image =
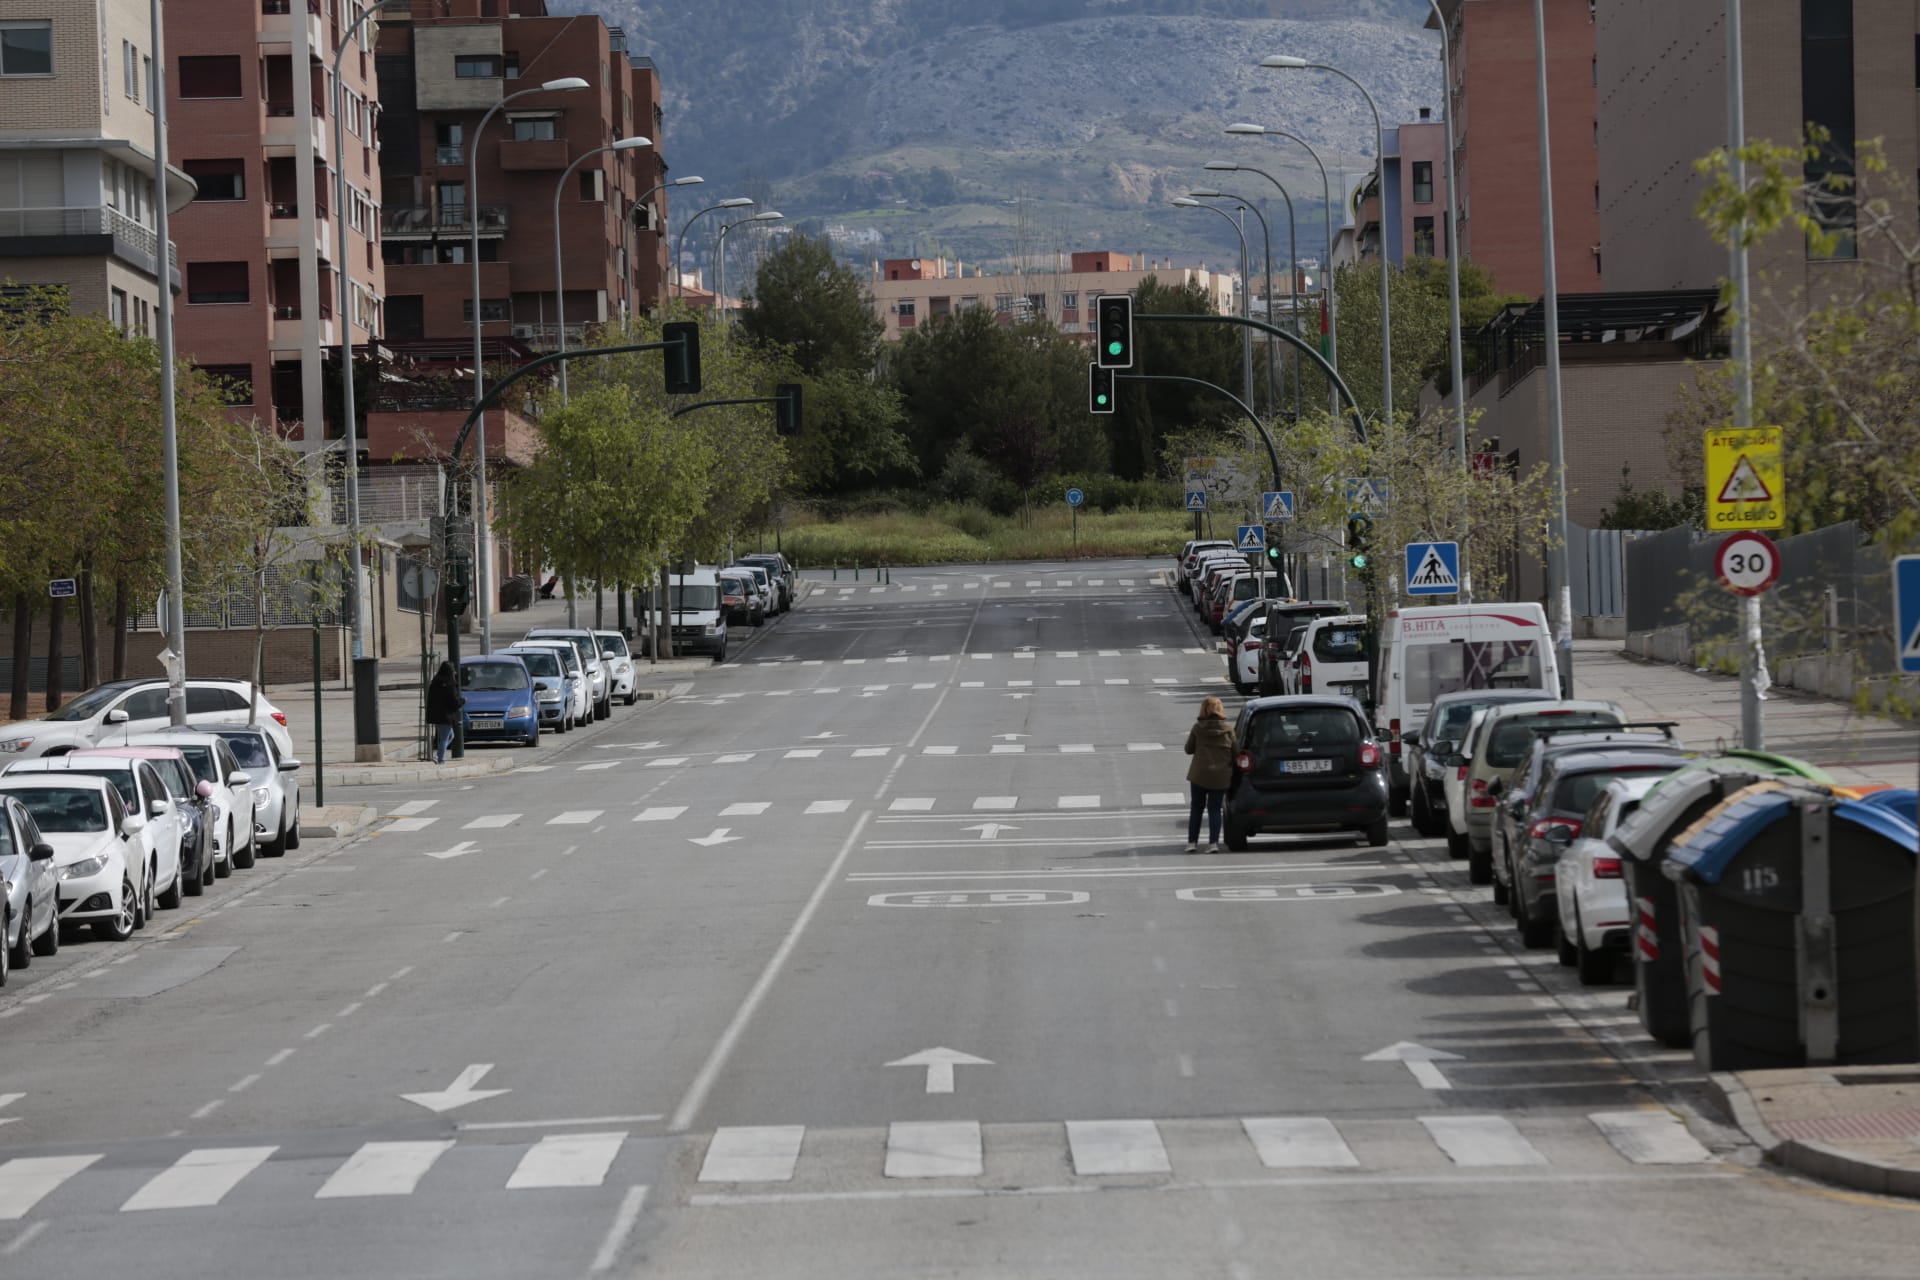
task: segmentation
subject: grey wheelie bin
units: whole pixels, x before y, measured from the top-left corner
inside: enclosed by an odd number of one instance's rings
[[[1917,993],[1913,895],[1920,828],[1890,809],[1797,782],[1774,780],[1743,789],[1680,835],[1662,870],[1679,886],[1687,947],[1687,985],[1694,1057],[1707,1071],[1788,1068],[1814,1064],[1886,1064],[1920,1059],[1920,997]]]
[[[1691,1037],[1678,890],[1660,871],[1675,837],[1726,798],[1762,778],[1789,777],[1827,784],[1833,780],[1819,769],[1789,757],[1760,752],[1734,751],[1691,761],[1660,780],[1608,840],[1622,857],[1632,929],[1629,952],[1634,974],[1636,1007],[1642,1025],[1653,1038],[1672,1048],[1688,1047]]]

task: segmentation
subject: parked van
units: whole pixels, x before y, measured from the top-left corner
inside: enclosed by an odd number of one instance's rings
[[[1538,603],[1457,604],[1405,607],[1390,610],[1381,628],[1374,715],[1388,748],[1391,810],[1396,817],[1405,813],[1409,788],[1401,740],[1402,730],[1422,724],[1434,699],[1442,694],[1469,689],[1559,689],[1559,677],[1545,612]]]
[[[1316,618],[1309,624],[1299,644],[1297,656],[1283,678],[1292,686],[1285,691],[1292,694],[1327,694],[1349,696],[1362,703],[1369,701],[1368,672],[1368,649],[1369,629],[1366,615],[1342,614]]]
[[[676,655],[703,653],[710,655],[717,661],[724,661],[727,653],[728,628],[722,605],[721,583],[715,570],[705,569],[670,576],[666,623],[670,626],[673,651]]]

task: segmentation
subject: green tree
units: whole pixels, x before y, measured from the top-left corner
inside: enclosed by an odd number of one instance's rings
[[[1244,418],[1238,409],[1216,392],[1188,384],[1125,381],[1119,385],[1115,412],[1108,421],[1111,465],[1117,474],[1132,480],[1150,478],[1160,465],[1169,433],[1211,427],[1223,429]],[[1135,323],[1136,367],[1128,372],[1204,379],[1239,396],[1243,390],[1243,342],[1240,329],[1227,325]],[[1135,294],[1135,314],[1208,314],[1214,309],[1206,293],[1195,284],[1167,285],[1151,274],[1142,280]]]
[[[829,370],[872,370],[885,326],[875,313],[871,295],[858,275],[835,259],[827,240],[793,235],[763,262],[756,275],[752,296],[740,315],[740,331],[759,346],[786,350],[799,371],[811,377]]]

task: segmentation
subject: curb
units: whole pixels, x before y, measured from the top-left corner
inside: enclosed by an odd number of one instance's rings
[[[355,835],[369,828],[377,820],[378,812],[374,807],[349,806],[328,806],[314,810],[312,814],[302,811],[299,832],[302,839],[342,838]]]
[[[1707,1080],[1709,1089],[1736,1124],[1761,1150],[1763,1160],[1822,1182],[1874,1194],[1920,1199],[1920,1170],[1893,1167],[1843,1150],[1830,1144],[1797,1139],[1781,1139],[1768,1127],[1749,1091],[1733,1072],[1712,1072]]]

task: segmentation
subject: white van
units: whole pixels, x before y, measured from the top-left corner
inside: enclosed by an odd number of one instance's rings
[[[1491,603],[1402,607],[1390,610],[1381,628],[1374,715],[1389,750],[1390,807],[1395,817],[1405,813],[1409,785],[1400,740],[1401,730],[1422,724],[1435,697],[1459,690],[1502,689],[1559,690],[1560,681],[1545,612],[1538,603]]]
[[[1347,696],[1363,703],[1368,699],[1367,618],[1359,613],[1315,618],[1308,626],[1299,644],[1297,656],[1285,673],[1286,692],[1296,694],[1327,694]]]
[[[717,662],[724,661],[727,654],[728,628],[722,605],[719,577],[714,570],[699,569],[686,574],[676,574],[669,577],[668,615],[664,623],[670,627],[673,651],[676,655],[709,654]]]

